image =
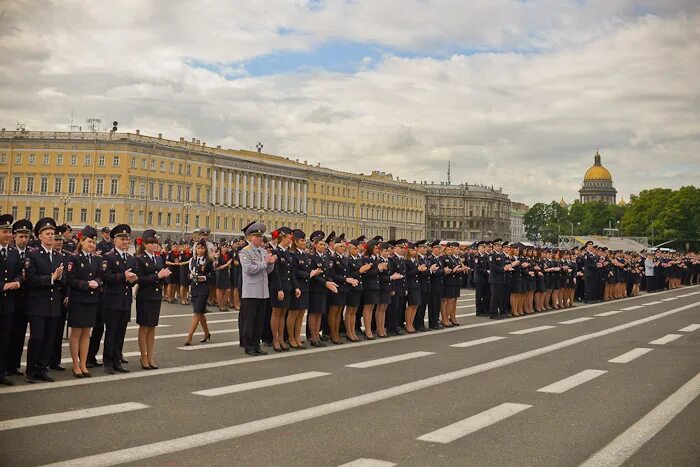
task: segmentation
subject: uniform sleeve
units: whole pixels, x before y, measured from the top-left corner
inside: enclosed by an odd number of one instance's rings
[[[109,256],[105,256],[103,260],[102,266],[104,282],[108,285],[118,285],[125,281],[125,274],[115,270],[113,261]]]
[[[138,278],[137,283],[141,285],[150,285],[156,283],[158,280],[158,276],[156,272],[149,273],[146,263],[145,258],[141,257],[136,258],[137,268],[137,274]]]
[[[28,285],[31,287],[48,287],[52,285],[51,278],[51,274],[45,275],[39,274],[36,267],[35,258],[33,254],[27,256],[25,263],[25,267],[27,278]]]
[[[264,271],[271,272],[272,270],[268,270],[266,263],[262,260],[255,260],[249,252],[251,250],[242,250],[239,256],[243,272],[250,275],[254,275]]]
[[[85,291],[89,289],[88,282],[89,281],[83,280],[79,277],[79,270],[78,259],[74,257],[68,259],[67,272],[66,276],[67,280],[67,284],[70,289],[83,290]]]

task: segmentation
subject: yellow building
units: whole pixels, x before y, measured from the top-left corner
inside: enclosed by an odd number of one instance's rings
[[[382,235],[387,238],[423,239],[425,232],[425,190],[420,184],[407,182],[379,172],[368,175],[341,172],[283,157],[257,152],[210,147],[196,139],[176,141],[134,133],[10,131],[1,130],[0,135],[0,203],[1,211],[34,221],[46,215],[79,228],[85,225],[112,226],[121,222],[129,223],[137,233],[151,226],[160,232],[162,238],[179,239],[196,227],[210,227],[217,238],[239,235],[241,227],[256,219],[264,221],[270,229],[284,225],[305,230],[308,234],[317,229],[345,233],[347,237]]]

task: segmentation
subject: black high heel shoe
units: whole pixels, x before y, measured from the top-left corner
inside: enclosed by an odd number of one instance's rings
[[[150,365],[144,365],[141,361],[140,363],[141,369],[147,370],[151,370],[152,369]]]
[[[208,333],[206,337],[202,340],[200,340],[200,343],[204,343],[211,340],[211,333]]]
[[[191,342],[187,342],[187,340],[184,344],[184,346],[191,346]]]

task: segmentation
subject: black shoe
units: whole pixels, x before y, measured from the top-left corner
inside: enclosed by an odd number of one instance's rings
[[[114,368],[115,371],[121,373],[128,373],[131,371],[121,366],[118,366]]]
[[[93,368],[98,365],[96,361],[88,361],[86,364],[86,368]]]
[[[420,327],[422,328],[417,328],[416,331],[419,332],[426,332],[429,330],[424,327]]]
[[[123,364],[127,364],[129,363],[128,360],[126,360],[123,356],[121,357],[120,358],[120,362]]]
[[[257,354],[255,350],[256,349],[246,349],[245,352],[245,354],[252,356],[256,356],[255,357],[259,356],[258,352]]]
[[[72,369],[73,376],[77,378],[84,378],[84,374],[81,372],[76,372],[73,370]]]
[[[34,376],[32,375],[27,374],[25,378],[26,383],[31,384],[37,383],[36,382],[36,380]]]
[[[5,378],[2,379],[0,379],[0,385],[11,386],[15,385],[13,384],[15,383]]]
[[[280,347],[274,347],[273,345],[273,350],[276,352],[283,352],[283,349]]]
[[[85,378],[89,378],[93,376],[92,375],[89,371],[87,372],[82,372],[82,373]]]
[[[258,347],[259,348],[255,348],[255,350],[254,350],[257,355],[268,355],[268,353],[264,351],[263,351]]]
[[[211,340],[211,333],[208,333],[205,337],[204,339],[200,340],[200,343],[204,343]]]
[[[65,368],[63,367],[59,364],[55,365],[51,365],[49,368],[52,370],[57,371],[65,371]]]
[[[402,330],[402,329],[398,329],[395,331],[396,335],[402,335],[406,333]]]
[[[331,340],[329,336],[325,335],[321,335],[320,340],[323,341],[329,341]]]
[[[114,367],[110,366],[104,366],[104,372],[107,374],[113,375],[115,374],[115,370]]]
[[[272,347],[273,345],[272,341],[263,341],[262,344],[268,347]]]
[[[43,374],[36,375],[35,379],[47,382],[55,382],[55,379],[49,376],[48,374],[42,373]]]
[[[426,330],[433,331],[431,330],[436,330],[441,329],[436,325],[434,326],[428,326],[430,327]]]
[[[310,340],[309,342],[312,347],[322,347],[322,344],[321,346],[320,341]]]

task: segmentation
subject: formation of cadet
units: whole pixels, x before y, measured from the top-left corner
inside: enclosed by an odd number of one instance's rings
[[[162,244],[156,231],[150,228],[132,240],[130,225],[123,224],[98,230],[88,225],[74,236],[70,225],[58,225],[49,217],[35,223],[0,215],[0,384],[13,385],[12,376],[24,376],[27,383],[54,381],[50,371],[66,371],[61,365],[63,335],[66,324],[70,330],[69,348],[74,378],[92,377],[90,369],[99,365],[96,357],[103,344],[103,369],[106,374],[129,372],[122,350],[132,307],[135,302],[141,369],[158,369],[155,357],[155,337],[162,301],[192,306],[193,316],[185,345],[190,345],[199,325],[204,332],[201,344],[212,340],[205,317],[209,306],[239,309],[240,344],[248,355],[264,355],[263,343],[280,352],[327,346],[459,326],[456,303],[464,287],[475,287],[476,315],[498,319],[574,306],[575,301],[596,302],[636,295],[641,289],[650,292],[700,283],[700,255],[663,251],[637,253],[613,251],[589,243],[574,249],[542,248],[497,239],[464,245],[457,242],[388,240],[381,237],[346,239],[346,235],[316,231],[307,236],[302,230],[280,227],[266,237],[266,225],[254,221],[243,229],[244,236],[216,244],[209,240],[210,230],[202,229],[198,238],[179,244],[167,241]],[[29,331],[25,372],[20,371],[27,327]],[[303,317],[307,317],[306,338],[302,339]]]

